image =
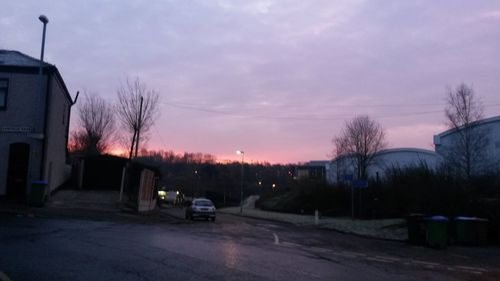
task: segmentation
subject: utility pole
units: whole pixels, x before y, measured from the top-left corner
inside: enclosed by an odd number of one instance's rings
[[[241,178],[240,195],[240,215],[243,211],[243,192],[244,174],[244,151],[240,150],[239,149],[236,153],[240,155],[241,155]]]
[[[138,120],[137,135],[135,151],[135,158],[137,158],[138,152],[139,142],[140,136],[140,132],[142,124],[142,112],[143,102],[143,98],[141,95],[140,100],[140,108]]]

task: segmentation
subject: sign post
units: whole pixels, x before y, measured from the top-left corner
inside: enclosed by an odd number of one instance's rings
[[[368,181],[366,180],[355,180],[353,186],[355,187],[353,188],[359,189],[359,202],[358,204],[359,214],[361,214],[362,195],[361,193],[363,188],[364,189],[368,187]]]
[[[353,179],[353,175],[351,174],[347,175],[344,175],[344,180],[348,182],[351,188],[351,219],[354,220],[354,190]]]

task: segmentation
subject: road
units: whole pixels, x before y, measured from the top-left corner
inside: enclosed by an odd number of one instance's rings
[[[0,280],[8,278],[13,281],[30,280],[385,280],[500,280],[498,249],[458,249],[442,251],[410,246],[403,243],[369,239],[328,231],[298,227],[291,225],[220,214],[216,222],[172,220],[168,222],[145,223],[131,222],[81,220],[64,218],[49,218],[0,216]]]

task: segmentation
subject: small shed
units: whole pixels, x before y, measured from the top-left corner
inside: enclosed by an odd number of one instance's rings
[[[123,169],[127,166],[128,159],[111,155],[96,155],[94,156],[87,156],[80,159],[77,162],[75,169],[77,182],[77,186],[79,189],[90,190],[113,190],[120,191]]]

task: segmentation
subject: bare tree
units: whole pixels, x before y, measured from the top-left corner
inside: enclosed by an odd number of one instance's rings
[[[157,107],[159,98],[159,95],[157,91],[148,89],[145,83],[137,78],[134,80],[127,79],[125,83],[121,85],[117,92],[118,96],[118,102],[117,111],[118,117],[123,128],[128,135],[129,145],[129,158],[132,158],[135,149],[135,157],[137,157],[140,139],[146,135],[155,121],[159,112]]]
[[[447,105],[445,112],[449,128],[454,130],[457,136],[454,141],[450,149],[446,153],[445,157],[448,164],[458,170],[459,173],[464,174],[469,179],[473,173],[479,168],[479,165],[483,163],[484,158],[484,150],[488,143],[487,134],[485,131],[473,125],[483,118],[483,106],[476,98],[473,88],[461,82],[454,90],[450,88],[447,93]]]
[[[333,141],[335,148],[334,153],[338,159],[350,158],[357,173],[357,179],[367,179],[367,170],[377,153],[386,146],[385,139],[385,133],[381,125],[367,116],[357,116],[353,120],[346,122],[345,127],[342,131],[340,136],[334,138]]]
[[[114,114],[113,107],[103,99],[93,94],[87,94],[78,109],[79,117],[78,122],[79,128],[71,133],[71,141],[70,150],[87,155],[100,154],[106,151],[110,145],[110,140],[114,132],[115,126]]]

